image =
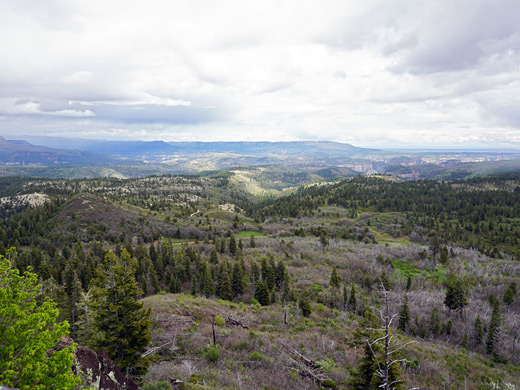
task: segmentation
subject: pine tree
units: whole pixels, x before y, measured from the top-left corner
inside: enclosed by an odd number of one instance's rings
[[[311,307],[307,297],[302,296],[299,301],[299,307],[304,317],[309,317],[311,313]]]
[[[351,287],[349,301],[349,305],[350,309],[354,312],[356,311],[357,304],[356,293],[356,288],[353,282],[351,285]]]
[[[406,291],[410,291],[412,286],[412,279],[410,275],[408,275],[407,280],[406,287]]]
[[[172,293],[176,294],[181,292],[181,284],[177,276],[175,275],[173,275],[170,280],[169,286],[169,290],[171,294]]]
[[[260,270],[256,261],[253,261],[253,263],[251,267],[250,275],[251,283],[255,283],[260,280]]]
[[[254,240],[254,235],[251,235],[250,238],[250,246],[251,248],[255,248],[256,247],[255,238]]]
[[[254,296],[257,301],[263,306],[265,306],[269,305],[269,290],[267,285],[265,281],[258,281],[255,288]]]
[[[398,329],[403,331],[404,333],[407,329],[409,321],[410,323],[411,318],[408,306],[408,297],[406,294],[399,315]]]
[[[219,261],[217,252],[215,248],[213,248],[210,254],[209,262],[213,264],[218,264]]]
[[[503,302],[507,304],[507,305],[511,305],[514,301],[514,299],[517,293],[517,287],[515,282],[513,280],[508,286],[504,294],[503,298]]]
[[[498,350],[499,336],[502,324],[502,312],[500,303],[497,299],[493,307],[493,310],[488,328],[488,335],[486,341],[486,352],[491,355],[498,356],[499,352]]]
[[[477,345],[481,345],[483,341],[484,334],[481,320],[480,315],[478,315],[475,321],[474,328],[474,332],[475,344]]]
[[[338,275],[337,273],[337,269],[338,268],[334,267],[330,277],[329,284],[332,288],[336,289],[340,287],[341,279]]]
[[[97,277],[94,282],[93,311],[95,333],[91,345],[96,348],[104,349],[122,370],[126,370],[127,375],[134,369],[138,369],[141,353],[149,342],[151,325],[150,316],[150,310],[144,308],[143,303],[137,300],[141,293],[134,276],[137,265],[136,260],[124,249],[119,259],[111,251],[106,254],[104,262],[97,270]]]
[[[445,265],[447,264],[449,259],[448,255],[448,251],[446,247],[447,246],[444,246],[441,251],[440,254],[440,260],[441,264]]]
[[[358,367],[354,372],[349,379],[348,388],[354,390],[370,390],[374,388],[372,384],[374,380],[377,367],[377,363],[374,355],[368,343],[366,343],[364,349],[364,355],[362,359],[358,362]]]
[[[287,271],[285,264],[282,260],[278,261],[278,262],[276,266],[275,273],[275,278],[276,286],[279,290],[282,287]]]
[[[221,277],[221,284],[219,292],[219,297],[222,299],[231,301],[233,298],[233,292],[231,276],[228,267],[226,267],[226,269]]]
[[[464,307],[468,304],[466,293],[465,289],[460,279],[450,279],[447,283],[447,288],[444,303],[448,308],[451,315],[451,311],[460,311],[461,315]]]
[[[429,324],[429,331],[431,335],[438,335],[440,334],[441,326],[440,322],[439,311],[438,309],[435,305],[430,315]]]
[[[237,248],[236,241],[234,237],[235,236],[231,236],[229,240],[229,251],[232,256],[235,256],[236,254]]]
[[[233,294],[235,297],[243,294],[244,293],[244,289],[243,272],[241,267],[239,263],[237,262],[236,262],[233,267],[232,278],[232,286]]]

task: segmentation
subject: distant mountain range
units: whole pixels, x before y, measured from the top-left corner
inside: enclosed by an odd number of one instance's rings
[[[253,156],[314,156],[359,157],[369,154],[377,154],[382,151],[374,149],[369,149],[357,147],[344,143],[325,141],[260,142],[175,142],[153,141],[115,141],[78,139],[59,137],[33,136],[23,136],[19,137],[33,144],[56,148],[71,149],[130,157],[156,157],[162,155],[180,154],[225,153]]]
[[[31,144],[24,140],[7,140],[0,136],[0,164],[5,165],[30,165],[53,166],[65,166],[104,165],[118,163],[122,163],[121,158],[112,157],[107,155],[82,150],[60,149],[44,146],[39,146]]]
[[[232,170],[240,167],[257,166],[290,168],[313,173],[318,177],[330,179],[358,174],[389,174],[408,180],[427,178],[448,180],[467,177],[520,170],[520,151],[446,150],[399,151],[362,148],[343,143],[324,141],[260,142],[187,142],[91,140],[60,137],[34,136],[18,136],[19,140],[8,140],[0,136],[0,176],[11,175],[46,177],[64,177],[71,178],[109,176],[114,177],[133,177],[157,174],[192,174],[204,171]]]

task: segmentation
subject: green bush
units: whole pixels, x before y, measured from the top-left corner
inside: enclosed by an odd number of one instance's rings
[[[334,389],[338,388],[337,387],[336,383],[334,381],[330,380],[326,380],[323,382],[323,386],[327,388]]]
[[[148,383],[143,386],[143,390],[170,390],[171,388],[170,384],[166,381],[160,381],[162,382]]]
[[[265,355],[257,351],[254,351],[249,354],[249,360],[254,361],[261,361],[265,360]]]
[[[211,362],[215,362],[220,358],[221,354],[221,350],[220,346],[216,344],[214,344],[206,346],[203,352],[203,356]]]

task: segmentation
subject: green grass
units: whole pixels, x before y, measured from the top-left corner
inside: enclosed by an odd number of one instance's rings
[[[427,278],[441,281],[446,278],[447,268],[444,266],[439,266],[434,270],[428,270],[415,267],[409,262],[396,259],[391,261],[393,266],[394,270],[404,277],[414,277],[420,275],[425,275]]]
[[[374,235],[375,240],[379,243],[385,245],[383,244],[394,245],[403,245],[408,246],[412,244],[408,237],[406,236],[398,237],[394,237],[387,233],[381,232],[373,228],[370,228],[370,230]]]
[[[235,233],[235,237],[242,238],[240,237],[261,236],[265,236],[266,234],[261,232],[253,231],[245,230],[247,231],[242,231],[236,234]]]

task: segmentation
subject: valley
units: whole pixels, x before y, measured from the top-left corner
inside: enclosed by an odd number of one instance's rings
[[[153,176],[141,178],[45,179],[1,177],[0,255],[15,247],[9,258],[22,272],[28,264],[40,278],[44,294],[58,303],[61,319],[71,323],[71,337],[81,345],[91,343],[84,324],[99,270],[111,250],[118,257],[130,256],[136,260],[135,277],[145,307],[151,310],[150,340],[139,365],[146,370],[134,368],[133,378],[145,389],[167,389],[169,378],[176,378],[192,389],[365,388],[367,379],[363,370],[367,363],[366,340],[377,339],[381,310],[384,306],[382,285],[388,292],[388,310],[397,316],[391,330],[399,343],[409,343],[400,351],[399,388],[488,388],[520,385],[518,364],[520,300],[513,286],[520,284],[519,246],[520,238],[520,176],[516,173],[447,182],[429,180],[404,181],[394,176],[358,176],[329,182],[317,174],[251,167],[191,176]],[[462,287],[460,305],[450,303],[449,290]],[[29,203],[36,193],[45,203]]]

